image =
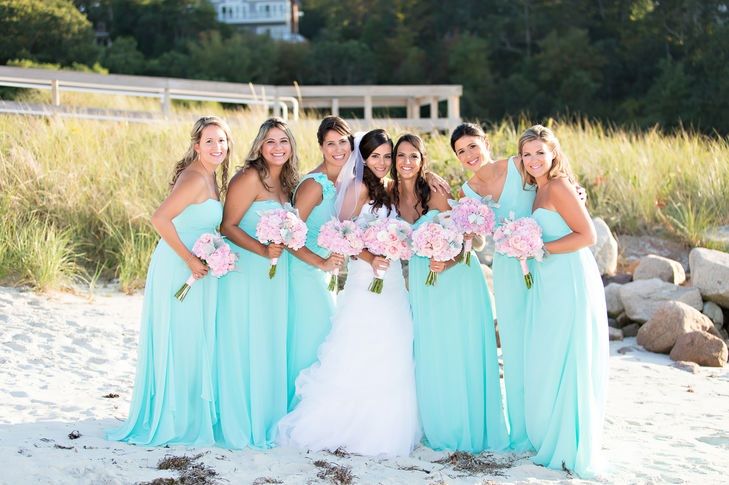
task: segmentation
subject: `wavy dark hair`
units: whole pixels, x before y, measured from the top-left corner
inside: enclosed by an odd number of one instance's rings
[[[421,208],[421,214],[426,215],[429,209],[428,204],[431,194],[431,190],[425,177],[427,170],[427,154],[425,145],[423,141],[419,136],[412,134],[404,134],[398,140],[394,147],[393,153],[394,159],[392,164],[390,173],[393,180],[393,186],[392,195],[393,203],[396,207],[399,206],[400,196],[399,178],[396,166],[397,155],[399,146],[405,142],[409,143],[415,147],[420,154],[421,160],[421,164],[416,178],[415,187],[415,192]]]
[[[371,200],[373,201],[373,208],[378,209],[383,206],[387,207],[389,217],[392,206],[392,201],[390,196],[385,187],[384,183],[369,169],[365,162],[362,181],[367,189]],[[359,150],[364,162],[378,147],[384,144],[389,144],[392,151],[393,146],[393,141],[384,129],[377,129],[367,132],[360,141]]]
[[[296,143],[290,128],[288,124],[283,120],[279,118],[270,118],[262,124],[246,158],[243,167],[239,167],[239,170],[245,170],[249,168],[253,168],[257,171],[260,181],[269,192],[273,189],[265,181],[270,172],[267,162],[263,159],[262,150],[263,144],[268,135],[269,131],[274,128],[284,131],[289,141],[291,149],[291,155],[289,159],[283,166],[279,178],[282,189],[289,199],[299,181],[298,168],[299,164]]]
[[[455,153],[455,145],[456,141],[465,136],[473,136],[481,138],[484,141],[486,148],[490,150],[490,144],[483,129],[480,126],[473,123],[463,123],[455,128],[451,135],[450,142],[451,148]]]

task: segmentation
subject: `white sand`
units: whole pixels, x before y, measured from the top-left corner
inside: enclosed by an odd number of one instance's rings
[[[149,448],[104,441],[103,429],[117,426],[127,413],[133,383],[137,336],[142,295],[127,296],[112,290],[98,290],[93,299],[65,294],[38,295],[30,292],[0,286],[0,484],[43,483],[132,483],[177,475],[154,468],[163,456],[204,453],[199,461],[215,469],[222,483],[251,483],[258,477],[272,477],[287,483],[321,483],[313,462],[320,459],[351,467],[357,483],[560,483],[569,481],[568,474],[533,466],[526,455],[498,454],[497,460],[514,463],[500,475],[471,476],[432,462],[447,455],[420,448],[411,457],[399,459],[369,459],[357,456],[337,457],[327,453],[308,453],[287,449],[233,452],[221,449]],[[696,375],[676,368],[667,356],[643,352],[632,339],[611,344],[609,404],[604,447],[610,469],[604,483],[677,483],[706,484],[729,483],[729,369],[701,369]],[[77,429],[83,436],[71,441],[67,435]],[[633,350],[622,355],[616,350],[627,346]],[[120,398],[103,398],[108,393],[120,393]]]

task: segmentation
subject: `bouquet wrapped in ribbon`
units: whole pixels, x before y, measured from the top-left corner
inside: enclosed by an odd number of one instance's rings
[[[296,250],[304,246],[306,241],[307,227],[304,221],[299,218],[298,213],[289,203],[281,209],[275,209],[259,212],[260,218],[256,227],[256,236],[259,241],[264,244],[272,243],[277,244],[282,244],[289,248]],[[278,262],[278,258],[272,258],[269,273],[269,278],[273,278],[276,273],[276,267]]]
[[[205,263],[212,275],[218,278],[223,276],[234,269],[237,260],[237,256],[219,234],[204,233],[195,242],[192,249],[193,254]],[[192,274],[174,295],[179,301],[183,300],[196,280]]]
[[[456,201],[448,201],[452,208],[451,215],[453,221],[457,229],[463,234],[470,234],[486,236],[492,234],[495,222],[495,215],[489,204],[490,197],[479,200],[468,197],[464,197]],[[470,266],[472,243],[472,238],[467,238],[464,242],[464,259],[466,264]]]
[[[508,219],[494,231],[495,250],[502,254],[519,259],[527,288],[530,289],[533,284],[533,277],[530,272],[526,263],[526,259],[532,257],[541,262],[544,253],[542,235],[542,230],[536,220],[530,217],[526,217],[514,219],[513,212]]]
[[[321,247],[333,253],[345,256],[356,256],[364,249],[363,234],[361,228],[353,221],[349,220],[341,221],[334,218],[321,226],[317,240],[317,244]],[[328,287],[329,291],[335,291],[338,287],[338,282],[339,268],[333,270]]]
[[[415,254],[437,261],[447,261],[453,259],[460,253],[463,248],[464,237],[462,231],[457,227],[452,219],[447,212],[441,214],[432,221],[424,224],[414,231],[412,235],[412,241]],[[425,283],[426,286],[432,286],[436,284],[437,280],[437,273],[431,270],[428,274]]]
[[[410,239],[412,232],[411,225],[404,221],[392,218],[381,218],[372,220],[360,219],[363,235],[364,246],[373,254],[392,260],[400,259],[407,260],[411,258],[412,252],[410,245]],[[370,291],[378,294],[382,292],[384,274],[380,270],[376,270],[374,279],[369,287]]]

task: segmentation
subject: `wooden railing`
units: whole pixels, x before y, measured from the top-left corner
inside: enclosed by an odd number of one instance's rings
[[[158,98],[160,102],[160,116],[169,116],[172,99],[191,100],[262,106],[273,114],[288,119],[298,119],[302,109],[310,108],[338,114],[344,109],[362,110],[361,120],[372,122],[376,108],[404,108],[406,118],[387,118],[391,121],[400,125],[427,131],[451,129],[460,122],[460,97],[462,93],[462,85],[392,85],[388,86],[362,85],[340,86],[276,86],[141,76],[117,75],[107,75],[70,71],[60,71],[0,66],[0,86],[6,86],[35,89],[47,89],[51,91],[51,107],[62,108],[62,92],[69,91]],[[3,103],[0,112],[15,113],[30,113],[14,103]],[[421,117],[421,109],[424,105],[429,108],[428,117]],[[58,112],[63,110],[50,108],[46,112]],[[142,116],[138,121],[145,121],[150,116]],[[65,110],[69,115],[77,111]],[[98,119],[110,119],[108,115]]]

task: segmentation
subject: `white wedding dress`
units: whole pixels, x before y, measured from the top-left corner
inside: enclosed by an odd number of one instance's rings
[[[372,266],[361,260],[350,260],[346,284],[338,299],[331,332],[318,350],[318,362],[301,372],[296,381],[296,394],[301,399],[296,408],[278,423],[278,440],[281,445],[313,450],[335,450],[341,447],[352,453],[371,456],[407,456],[419,442],[421,436],[416,399],[413,353],[413,327],[407,294],[399,260],[392,261],[383,278],[382,294],[371,293],[368,288],[374,276]],[[373,212],[377,217],[386,217],[386,207]],[[366,205],[361,212],[372,211],[372,206]]]

